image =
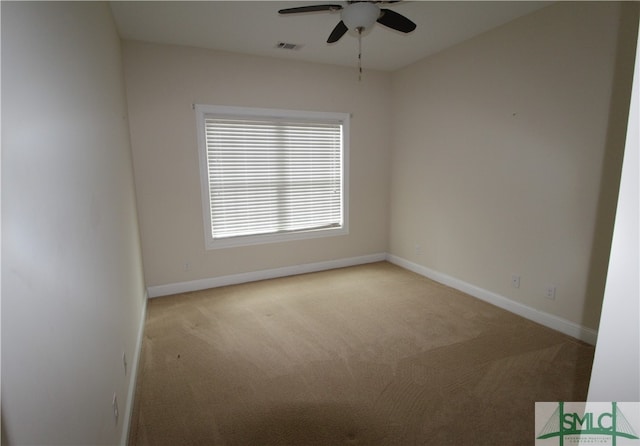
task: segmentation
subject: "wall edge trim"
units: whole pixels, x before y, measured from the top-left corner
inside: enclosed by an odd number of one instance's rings
[[[533,308],[490,291],[481,288],[456,278],[412,262],[400,257],[387,253],[387,261],[440,283],[446,285],[522,317],[595,346],[597,339],[597,331],[557,316]]]
[[[388,253],[377,253],[369,255],[325,261],[243,273],[149,287],[147,289],[148,298],[152,298],[256,281],[296,275],[352,266],[382,261],[386,261],[458,290],[510,312],[595,346],[597,339],[597,331],[549,313],[538,310],[490,291],[445,274]]]
[[[153,298],[175,294],[244,283],[295,275],[315,272],[383,261],[387,260],[387,255],[385,252],[368,255],[332,260],[277,268],[236,274],[156,286],[151,286],[147,288],[149,298]]]

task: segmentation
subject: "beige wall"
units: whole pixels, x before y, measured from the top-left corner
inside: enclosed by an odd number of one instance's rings
[[[120,444],[125,434],[134,381],[134,369],[145,299],[121,58],[120,42],[107,4],[92,2],[2,2],[2,395],[2,444]],[[114,391],[117,396],[120,414],[117,424],[111,407]],[[122,353],[128,356],[128,369],[125,375]]]
[[[586,327],[597,328],[606,271],[624,139],[633,57],[634,29],[637,25],[636,5],[625,3],[622,15],[619,4],[562,2],[540,10],[397,72],[392,78],[393,118],[390,251],[394,255]],[[547,285],[557,286],[555,302],[544,297]],[[520,289],[511,288],[511,275],[521,275]]]
[[[346,258],[385,252],[387,248],[388,218],[390,124],[390,74],[367,71],[359,84],[356,69],[245,56],[185,47],[124,42],[124,60],[145,273],[147,285],[153,286],[308,263]],[[352,113],[350,155],[350,234],[346,236],[217,250],[205,250],[195,119],[192,103]],[[184,263],[190,263],[190,270],[184,271]]]

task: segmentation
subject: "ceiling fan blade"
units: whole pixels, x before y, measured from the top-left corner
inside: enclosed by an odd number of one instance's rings
[[[334,43],[338,41],[348,30],[348,27],[344,24],[345,23],[341,20],[336,26],[331,33],[328,39],[327,38],[327,43]]]
[[[288,14],[303,13],[314,12],[329,11],[331,12],[341,10],[343,7],[337,4],[326,4],[322,5],[315,5],[299,7],[289,8],[278,10],[279,14]]]
[[[400,31],[404,33],[408,33],[412,31],[416,28],[416,24],[407,18],[400,14],[394,11],[387,9],[381,9],[381,14],[377,21],[379,23],[390,28]]]

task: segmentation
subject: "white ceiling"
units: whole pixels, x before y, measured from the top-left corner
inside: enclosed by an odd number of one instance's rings
[[[357,65],[358,41],[354,35],[348,34],[335,44],[326,44],[327,37],[340,19],[340,12],[327,12],[285,15],[278,15],[278,9],[326,3],[347,5],[345,1],[312,1],[122,1],[110,2],[119,35],[124,39],[199,47],[255,55],[350,66]],[[414,1],[379,5],[406,16],[417,24],[417,29],[411,33],[404,34],[376,24],[362,40],[362,64],[365,69],[396,70],[481,33],[548,5],[552,2],[524,1]],[[276,48],[278,41],[303,45],[299,50],[285,50]]]

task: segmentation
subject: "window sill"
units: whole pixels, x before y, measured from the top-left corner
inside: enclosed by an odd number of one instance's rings
[[[252,236],[245,236],[208,240],[206,248],[210,250],[259,245],[312,239],[348,235],[348,227],[344,226],[339,228],[335,228],[315,230],[278,234],[271,234]]]

